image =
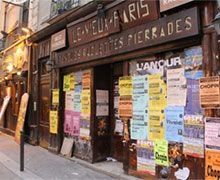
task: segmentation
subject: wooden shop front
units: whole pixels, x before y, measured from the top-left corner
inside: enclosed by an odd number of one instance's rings
[[[190,169],[190,177],[196,179],[204,178],[204,152],[196,156],[182,153],[177,159],[168,156],[168,150],[164,162],[158,164],[154,159],[146,171],[146,164],[141,164],[140,160],[149,145],[146,141],[150,139],[153,144],[157,141],[167,143],[167,146],[160,146],[168,149],[168,144],[172,146],[163,133],[160,137],[155,137],[155,134],[142,138],[147,133],[150,122],[143,121],[142,124],[134,124],[134,115],[132,111],[134,100],[132,80],[138,77],[144,81],[144,76],[150,79],[151,75],[161,74],[158,82],[161,86],[160,91],[165,92],[167,80],[167,69],[180,68],[185,72],[191,71],[191,60],[196,62],[197,78],[213,71],[209,64],[216,63],[212,56],[211,46],[215,46],[215,34],[213,30],[202,28],[212,23],[214,2],[191,2],[174,8],[172,12],[168,10],[160,13],[159,1],[151,1],[141,0],[139,1],[116,1],[98,9],[98,11],[81,18],[67,25],[67,40],[69,47],[62,46],[52,51],[51,58],[53,68],[51,72],[50,92],[50,122],[49,126],[50,132],[50,146],[66,155],[75,156],[93,163],[106,160],[107,157],[112,157],[121,162],[126,173],[142,177],[159,177],[167,172],[170,178],[174,178],[174,173],[184,166]],[[164,112],[166,105],[158,101],[158,106],[162,107]],[[69,145],[70,151],[64,151],[63,146]],[[148,148],[148,155],[152,157],[153,150]],[[176,163],[165,162],[168,158],[172,159]],[[183,142],[176,137],[175,141]],[[136,127],[141,133],[135,132]],[[164,99],[166,99],[166,93],[163,93]],[[193,171],[196,167],[201,170]],[[161,154],[158,158],[164,159]],[[163,113],[162,119],[166,118]]]

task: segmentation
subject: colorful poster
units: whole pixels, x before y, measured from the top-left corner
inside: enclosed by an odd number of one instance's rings
[[[191,79],[187,79],[187,98],[185,110],[185,114],[189,114],[194,115],[203,114],[203,110],[201,108],[199,97],[199,80]]]
[[[156,168],[154,157],[154,143],[150,141],[139,141],[141,140],[137,141],[137,148],[136,146],[137,154],[137,171],[146,173],[154,176],[156,173],[155,166]]]
[[[119,98],[119,117],[122,118],[131,118],[132,116],[132,96],[123,96]]]
[[[17,120],[17,124],[15,132],[15,141],[18,143],[20,143],[20,132],[23,131],[23,128],[25,120],[27,108],[28,105],[29,95],[30,94],[26,93],[22,95],[21,101],[19,109],[18,119]]]
[[[165,132],[166,136],[166,140],[171,141],[178,142],[182,142],[183,140],[183,121],[184,111],[184,107],[174,107],[168,106],[165,111],[166,117],[165,126],[166,131]]]
[[[208,180],[219,180],[220,178],[220,151],[214,150],[210,150],[206,149],[205,166],[205,179]]]
[[[168,141],[164,140],[157,140],[153,143],[155,143],[154,148],[154,153],[155,161],[157,165],[165,166],[169,166],[168,150]]]
[[[58,113],[59,112],[55,111],[50,110],[50,133],[57,134],[58,130]]]
[[[164,124],[165,118],[164,111],[162,110],[150,110],[149,113],[149,123],[148,127],[149,131],[148,130],[149,134],[149,140],[153,141],[157,139],[161,139],[160,140],[164,139]]]
[[[200,46],[195,46],[190,48],[184,49],[184,57],[185,73],[185,77],[188,79],[192,79],[197,80],[204,76],[202,68],[202,64],[203,56],[202,47]]]
[[[96,90],[96,116],[108,116],[109,114],[109,94],[108,90]]]
[[[59,103],[59,89],[52,89],[52,105],[58,105]]]
[[[175,166],[176,168],[177,164],[179,168],[181,166],[183,162],[180,160],[184,159],[182,158],[183,154],[183,145],[182,143],[178,143],[170,142],[168,146],[168,150],[169,158],[170,165]]]
[[[148,78],[148,82],[149,104],[149,109],[156,110],[163,110],[166,106],[167,102],[166,101],[166,85],[164,81],[163,80],[162,76],[159,74],[155,74],[153,75],[149,75]]]
[[[88,89],[85,90],[85,88],[82,92],[81,97],[81,115],[84,116],[89,116],[91,113],[91,97],[90,90]]]
[[[85,89],[90,89],[91,83],[91,70],[86,70],[82,72],[82,88]]]
[[[75,80],[74,78],[75,82],[74,92],[79,92],[79,94],[82,90],[82,72],[80,71],[75,73],[74,72]]]
[[[70,75],[66,75],[64,76],[63,77],[63,91],[70,91]]]
[[[80,112],[72,112],[72,124],[71,128],[73,128],[69,131],[71,131],[71,135],[75,136],[79,136],[80,132]]]
[[[71,73],[69,76],[70,81],[69,79],[70,83],[69,88],[70,90],[74,90],[75,86],[75,77],[74,73]]]
[[[220,151],[220,118],[216,117],[206,117],[205,124],[205,144],[207,148],[219,149]]]
[[[76,112],[81,112],[81,93],[77,92],[74,91],[73,106],[73,110]]]
[[[72,131],[72,121],[73,111],[69,110],[65,110],[64,115],[64,131],[65,133],[70,135]]]
[[[86,116],[81,116],[80,123],[80,137],[86,139],[90,139],[90,116],[84,117]]]
[[[97,130],[97,135],[100,136],[104,136],[108,135],[109,130],[108,127],[109,127],[108,124],[108,118],[110,117],[104,116],[98,116],[100,117],[96,117],[96,122],[95,122]]]
[[[186,104],[186,94],[187,92],[186,79],[184,75],[184,68],[178,68],[174,69],[168,69],[167,72],[167,105],[170,106],[185,106]]]
[[[220,107],[220,95],[219,80],[219,76],[213,76],[211,77],[205,77],[200,79],[200,85],[199,83],[200,91],[200,103],[202,108],[216,108]]]
[[[195,157],[204,158],[204,130],[204,120],[202,115],[185,115],[184,118],[184,125],[183,144],[183,153],[187,155]]]
[[[72,110],[73,112],[74,108],[73,110],[74,104],[74,91],[67,91],[65,95],[66,96],[65,99],[65,110]]]
[[[132,77],[130,76],[122,76],[124,77],[120,77],[119,80],[119,92],[120,96],[128,96],[132,95]]]

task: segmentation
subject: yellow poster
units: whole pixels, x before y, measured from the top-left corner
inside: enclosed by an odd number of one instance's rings
[[[50,133],[57,134],[58,128],[58,112],[56,111],[52,111],[51,109],[50,114]]]
[[[59,89],[52,89],[52,105],[58,105],[59,103]]]
[[[91,97],[90,90],[83,90],[81,96],[81,111],[82,115],[86,116],[90,115],[91,111]]]
[[[160,110],[150,110],[149,113],[149,140],[152,140],[153,141],[157,139],[164,139],[164,120],[165,118],[164,111]]]
[[[68,76],[70,76],[70,90],[74,90],[75,86],[75,77],[74,73],[72,73]]]
[[[120,77],[119,80],[119,92],[120,96],[131,96],[132,94],[132,76],[123,76],[125,77]]]
[[[159,74],[148,75],[149,85],[149,109],[151,109],[156,110],[154,109],[160,110],[165,108],[167,104],[167,98],[166,100],[167,91],[166,84],[163,80],[161,75]]]
[[[156,140],[155,142],[154,151],[154,155],[156,164],[163,166],[169,166],[168,150],[168,141],[166,140]]]
[[[63,78],[63,91],[70,91],[70,75],[65,75]]]
[[[220,151],[216,150],[210,150],[206,149],[205,162],[206,165],[204,166],[206,167],[205,172],[205,179],[208,180],[216,180],[220,179]]]

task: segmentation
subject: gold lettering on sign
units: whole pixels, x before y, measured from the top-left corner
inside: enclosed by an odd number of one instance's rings
[[[181,27],[180,29],[180,23],[183,21],[181,19],[177,19],[176,22],[176,31],[177,33],[181,33],[182,31]]]
[[[174,31],[174,29],[173,22],[169,22],[167,23],[168,35],[172,35]]]
[[[188,17],[185,18],[185,24],[186,24],[185,28],[186,30],[190,30],[192,27],[192,21],[191,23],[192,19],[192,18],[188,16]]]

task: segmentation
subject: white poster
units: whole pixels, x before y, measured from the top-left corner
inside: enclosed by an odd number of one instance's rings
[[[68,91],[66,92],[65,105],[65,110],[72,110],[73,112],[74,108],[74,91]]]
[[[106,90],[96,90],[96,116],[108,116],[109,114],[109,92]]]
[[[167,72],[167,105],[170,106],[185,106],[186,104],[187,85],[186,79],[184,75],[184,68],[177,68],[175,69],[168,69]]]

